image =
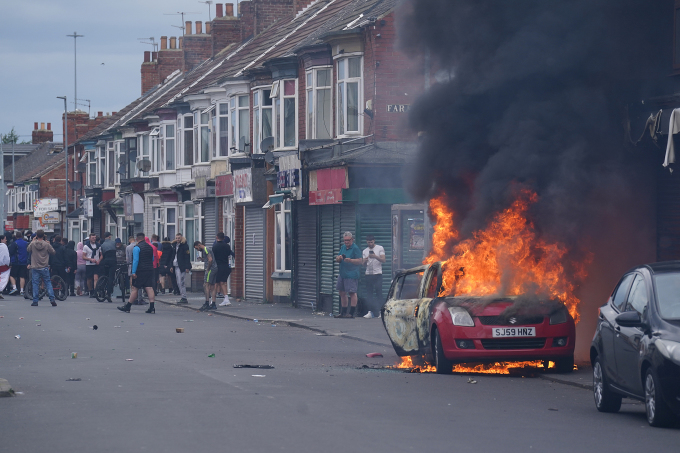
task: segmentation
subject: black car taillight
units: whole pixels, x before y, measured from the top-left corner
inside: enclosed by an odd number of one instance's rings
[[[458,348],[463,349],[475,349],[474,341],[469,339],[456,339],[455,341]]]

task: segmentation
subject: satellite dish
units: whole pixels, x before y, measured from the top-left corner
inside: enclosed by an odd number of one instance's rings
[[[25,202],[19,202],[18,204],[18,208],[22,210],[25,208]]]
[[[82,188],[82,184],[81,181],[70,181],[69,184],[72,190],[77,191],[81,189]]]
[[[275,156],[274,156],[272,151],[267,151],[264,156],[265,162],[266,162],[271,165],[274,165],[275,163]]]
[[[144,172],[148,172],[151,168],[151,161],[147,159],[143,159],[139,161],[138,161],[136,165],[138,170],[140,170]]]
[[[119,173],[123,178],[126,174],[126,167],[123,163],[116,172]]]
[[[265,152],[273,151],[274,147],[274,138],[272,137],[266,137],[260,144],[260,152]]]
[[[128,155],[129,160],[132,161],[136,161],[137,159],[137,152],[135,151],[130,151]]]
[[[87,164],[85,163],[79,163],[77,166],[77,172],[81,173],[85,173],[87,169]]]

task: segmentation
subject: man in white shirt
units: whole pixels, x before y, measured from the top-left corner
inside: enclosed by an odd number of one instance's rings
[[[86,262],[86,277],[91,299],[95,297],[94,290],[98,281],[99,267],[99,262],[101,258],[101,253],[100,246],[96,241],[96,235],[92,232],[89,237],[89,241],[84,244],[83,249],[83,258]]]
[[[7,243],[7,239],[5,235],[0,235],[0,294],[5,288],[9,280],[10,274],[10,259],[9,250],[6,244]],[[1,294],[0,298],[2,298]]]
[[[364,317],[367,318],[380,317],[380,311],[384,302],[382,294],[382,263],[386,262],[385,252],[383,247],[375,244],[375,239],[373,235],[368,235],[366,238],[368,247],[363,250],[363,262],[366,267],[365,277],[367,305],[369,310]]]

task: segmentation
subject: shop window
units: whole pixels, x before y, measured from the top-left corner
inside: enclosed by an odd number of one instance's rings
[[[338,136],[356,134],[361,133],[361,124],[359,112],[359,106],[362,105],[362,57],[358,56],[342,58],[337,60],[337,126]]]
[[[307,139],[327,139],[331,138],[332,123],[331,108],[331,67],[315,68],[306,73],[306,90],[307,94],[306,103],[307,108],[306,121],[306,135]]]
[[[286,200],[277,206],[275,216],[275,270],[278,272],[291,271],[291,256],[292,252],[291,247],[292,226],[291,221],[291,204],[290,200]]]

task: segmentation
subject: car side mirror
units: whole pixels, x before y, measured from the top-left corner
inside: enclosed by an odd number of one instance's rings
[[[631,327],[640,328],[646,331],[650,328],[648,325],[642,321],[639,313],[635,311],[628,311],[623,313],[622,313],[615,318],[617,324],[624,327]]]

